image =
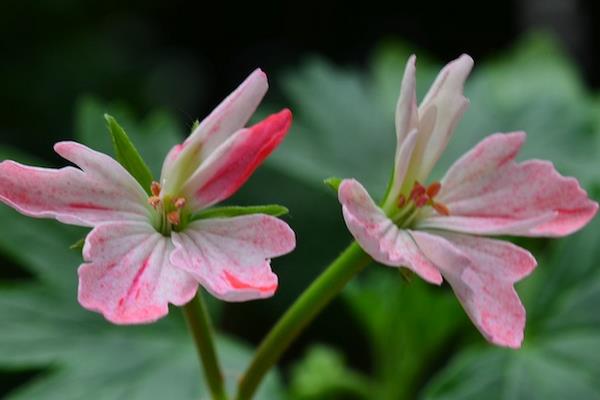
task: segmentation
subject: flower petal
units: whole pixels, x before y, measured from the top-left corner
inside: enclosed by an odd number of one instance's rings
[[[459,159],[450,169],[442,181],[442,188],[437,199],[446,205],[451,213],[449,217],[437,216],[427,218],[420,222],[419,227],[430,227],[479,234],[509,234],[531,236],[562,236],[567,235],[583,227],[596,213],[598,205],[587,197],[586,193],[579,185],[576,179],[561,176],[548,161],[532,160],[520,163],[515,162],[515,158],[526,137],[524,131],[507,134],[495,134],[486,138]]]
[[[164,161],[161,176],[161,181],[166,192],[170,193],[178,188],[189,176],[184,173],[190,174],[217,148],[233,134],[244,127],[257,108],[268,89],[267,75],[260,69],[256,69],[242,84],[215,108],[213,112],[203,120],[190,136],[183,143],[173,147]]]
[[[411,131],[417,129],[418,125],[418,119],[416,99],[416,69],[415,67],[416,57],[412,54],[408,60],[406,65],[402,82],[400,94],[397,102],[395,114],[395,124],[397,139],[397,148],[400,149],[405,139]]]
[[[168,303],[183,305],[192,299],[197,290],[198,282],[188,273],[172,265],[168,259],[174,247],[169,238],[160,235],[149,224],[134,222],[102,224],[96,227],[86,238],[83,255],[86,262],[79,267],[79,302],[83,307],[100,312],[110,321],[117,324],[135,324],[154,322],[168,313]]]
[[[373,259],[388,266],[401,267],[407,267],[429,282],[441,285],[442,277],[436,267],[423,256],[406,230],[400,230],[375,204],[363,186],[357,181],[353,179],[348,179],[341,182],[338,197],[342,205],[343,215],[349,230],[360,245]]]
[[[252,127],[238,131],[218,148],[211,155],[190,178],[185,184],[182,189],[183,194],[189,199],[191,209],[195,210],[208,207],[229,197],[239,189],[262,162],[279,144],[283,139],[291,125],[292,115],[287,108],[270,116]]]
[[[457,59],[449,63],[442,69],[425,97],[419,106],[418,113],[423,120],[428,115],[435,115],[435,123],[432,129],[420,129],[420,133],[417,148],[418,153],[414,161],[418,163],[418,172],[414,177],[419,181],[425,181],[444,150],[459,120],[467,109],[469,102],[463,94],[464,83],[472,68],[473,64],[473,59],[464,53]],[[420,124],[425,122],[420,120]]]
[[[185,231],[171,234],[176,249],[171,256],[172,263],[189,272],[210,292],[216,297],[226,301],[244,301],[272,296],[278,287],[278,278],[270,269],[270,258],[280,256],[295,249],[295,234],[286,223],[274,217],[261,214],[255,214],[230,218],[203,219],[191,223]]]
[[[392,182],[384,204],[384,209],[388,210],[393,207],[396,207],[396,203],[401,192],[405,177],[408,171],[411,159],[411,156],[416,144],[418,135],[417,130],[414,130],[408,134],[396,154],[394,174],[392,178]]]
[[[54,218],[64,223],[85,226],[93,226],[101,222],[118,221],[125,219],[142,221],[148,218],[148,209],[146,203],[147,195],[134,178],[117,162],[108,156],[74,142],[60,142],[55,145],[55,151],[63,157],[82,168],[67,167],[56,169],[41,168],[25,166],[12,161],[3,161],[0,165],[0,200],[26,215],[41,218]]]
[[[513,284],[529,274],[536,267],[536,261],[530,253],[508,242],[459,234],[439,233],[432,234],[418,231],[411,231],[412,236],[421,250],[441,271],[445,279],[449,282],[468,315],[487,340],[497,345],[515,348],[519,348],[522,342],[526,316],[525,311],[515,290]]]

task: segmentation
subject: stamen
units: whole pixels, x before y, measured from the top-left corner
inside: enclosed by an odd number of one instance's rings
[[[448,207],[446,206],[442,203],[437,202],[433,202],[432,207],[441,215],[445,216],[449,216],[450,214]]]
[[[405,204],[406,206],[407,201],[405,196],[402,194],[400,194],[397,201],[397,207],[400,208],[404,207]]]
[[[415,204],[417,208],[420,208],[426,205],[429,201],[429,197],[425,194],[422,195],[416,199],[415,200]]]
[[[160,198],[160,197],[153,195],[155,196],[150,196],[148,199],[148,204],[149,204],[154,208],[156,209],[159,205],[161,201]]]
[[[186,202],[186,200],[184,197],[180,197],[176,199],[175,198],[174,205],[177,209],[181,209],[185,206]]]
[[[429,198],[433,199],[439,192],[441,188],[441,183],[439,182],[435,182],[431,184],[430,184],[427,189],[426,192],[429,197]]]
[[[179,225],[180,223],[180,211],[178,210],[170,212],[167,215],[167,221],[173,225]]]
[[[151,185],[151,192],[153,196],[159,196],[161,191],[161,186],[159,182],[153,181]]]
[[[417,181],[415,181],[413,188],[410,194],[410,199],[415,201],[423,195],[426,194],[426,190],[424,186],[423,186]]]

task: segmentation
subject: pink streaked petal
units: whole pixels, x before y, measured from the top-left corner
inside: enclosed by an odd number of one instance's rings
[[[196,292],[198,283],[190,274],[172,265],[168,259],[174,247],[169,238],[160,235],[149,224],[133,222],[110,223],[97,226],[87,237],[83,252],[85,263],[79,267],[79,302],[83,307],[102,313],[106,319],[116,324],[137,324],[154,322],[168,313],[168,303],[183,305],[192,299]]]
[[[435,109],[435,123],[431,130],[422,130],[417,148],[421,152],[417,157],[419,161],[418,172],[415,177],[420,181],[425,181],[444,150],[458,122],[468,107],[469,101],[463,94],[464,83],[473,66],[473,59],[467,55],[463,54],[457,59],[446,65],[440,72],[418,109],[418,114],[424,116],[431,113],[429,109]]]
[[[388,266],[409,268],[427,281],[436,284],[441,284],[442,277],[436,267],[423,256],[406,230],[400,230],[383,212],[373,201],[362,185],[354,179],[347,179],[342,182],[339,188],[338,198],[342,205],[344,219],[348,228],[356,240],[367,253],[377,261]]]
[[[513,286],[516,282],[529,274],[536,267],[536,261],[529,252],[507,242],[497,240],[458,234],[438,233],[433,234],[411,230],[411,234],[424,254],[440,269],[445,279],[449,282],[468,315],[486,339],[497,345],[515,348],[520,348],[522,342],[526,316],[525,311]]]
[[[142,221],[148,218],[148,209],[146,205],[147,195],[134,178],[117,162],[108,156],[90,149],[80,144],[72,142],[62,142],[55,145],[56,152],[82,169],[67,167],[56,169],[30,167],[11,161],[0,162],[0,200],[26,215],[41,218],[54,218],[64,223],[85,226],[93,226],[99,223],[111,221],[130,220]]]
[[[395,207],[404,182],[404,179],[408,171],[411,159],[411,156],[416,144],[418,134],[417,130],[410,132],[397,151],[395,161],[395,166],[393,180],[385,202],[384,208],[388,211],[391,207]]]
[[[176,248],[171,257],[172,263],[185,270],[195,277],[206,289],[216,297],[226,301],[244,301],[270,297],[275,293],[278,283],[277,276],[271,271],[270,262],[271,258],[287,254],[295,248],[295,234],[286,223],[274,217],[260,214],[237,217],[199,220],[191,223],[185,231],[173,234],[172,238]]]
[[[167,185],[165,189],[169,191],[171,182],[179,180],[172,175],[176,173],[175,169],[181,169],[183,164],[196,164],[191,167],[189,172],[192,173],[202,160],[206,159],[210,154],[233,134],[244,127],[257,108],[268,89],[268,83],[266,75],[262,70],[257,69],[248,76],[244,82],[215,108],[210,115],[206,117],[185,141],[181,144],[174,146],[167,156],[163,164],[161,179]],[[187,175],[183,180],[188,179]]]
[[[233,195],[246,181],[267,156],[276,148],[283,139],[291,126],[292,114],[287,108],[278,113],[271,115],[254,126],[239,131],[231,137],[217,149],[209,157],[184,185],[182,191],[190,201],[190,206],[193,210],[211,206]]]
[[[518,163],[514,160],[525,139],[524,131],[507,134],[495,134],[486,138],[459,159],[450,169],[442,181],[442,188],[437,199],[447,206],[450,212],[450,217],[430,217],[420,222],[419,227],[436,228],[479,234],[508,234],[530,236],[563,236],[574,232],[583,227],[597,212],[598,204],[588,198],[587,194],[580,186],[576,179],[562,176],[558,173],[550,162],[535,160]]]
[[[418,125],[418,120],[416,96],[416,69],[415,67],[416,57],[412,54],[406,64],[399,97],[397,102],[395,114],[395,124],[397,140],[397,148],[399,149],[411,131],[417,129]]]

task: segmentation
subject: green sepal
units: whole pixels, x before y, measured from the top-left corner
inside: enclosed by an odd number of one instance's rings
[[[341,184],[342,180],[341,178],[334,177],[330,177],[326,179],[322,182],[324,183],[328,186],[336,193],[338,192],[340,184]]]
[[[190,130],[190,134],[192,133],[199,127],[200,123],[198,119],[196,119],[193,123]]]
[[[82,238],[68,247],[72,250],[76,250],[80,251],[84,249],[83,248],[85,243],[85,238]]]
[[[189,221],[193,221],[201,219],[214,218],[225,218],[253,214],[264,214],[278,217],[286,214],[290,211],[286,207],[275,204],[270,205],[250,206],[229,206],[217,207],[203,210],[191,216]]]
[[[151,194],[151,185],[153,181],[152,173],[131,141],[123,128],[117,123],[116,119],[108,114],[104,115],[114,148],[117,161],[132,175],[149,195]]]

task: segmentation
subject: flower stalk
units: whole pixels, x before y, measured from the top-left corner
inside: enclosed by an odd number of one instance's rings
[[[223,377],[216,353],[213,337],[213,330],[208,311],[199,291],[197,296],[184,306],[182,308],[187,324],[189,330],[193,338],[198,355],[204,370],[204,375],[213,399],[216,400],[226,400],[227,396],[225,390]]]

